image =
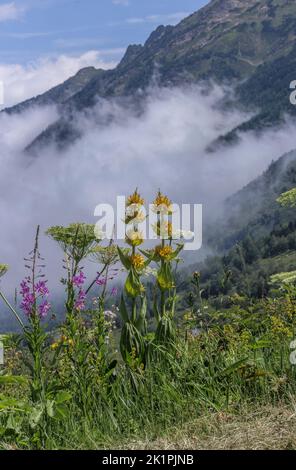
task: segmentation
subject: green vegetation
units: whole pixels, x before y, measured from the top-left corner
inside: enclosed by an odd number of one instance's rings
[[[267,295],[272,291],[273,287],[270,281],[271,276],[296,270],[296,224],[294,203],[295,199],[296,169],[295,151],[272,163],[266,172],[226,201],[225,210],[226,217],[207,229],[208,236],[207,243],[216,255],[210,256],[200,263],[191,267],[190,271],[196,270],[201,272],[201,285],[204,291],[204,297],[216,303],[223,294],[224,302],[235,293],[251,298],[257,299]],[[180,293],[185,294],[187,290],[188,269],[181,273]],[[223,281],[225,273],[229,273],[226,285]]]
[[[158,220],[154,227],[162,242],[151,250],[142,249],[143,237],[139,229],[144,202],[137,190],[129,198],[126,207],[127,247],[116,247],[112,240],[105,248],[94,234],[94,227],[79,223],[64,227],[52,227],[46,232],[62,249],[64,257],[63,263],[66,275],[61,281],[65,289],[65,320],[57,329],[46,331],[44,322],[52,310],[47,283],[44,279],[44,263],[39,252],[39,228],[37,232],[34,248],[26,262],[29,273],[21,284],[22,308],[27,318],[21,335],[7,335],[0,338],[5,346],[5,364],[0,374],[0,447],[7,449],[60,449],[141,448],[154,441],[157,446],[174,434],[174,427],[183,429],[184,448],[211,448],[224,420],[240,427],[252,412],[265,413],[268,405],[273,414],[280,406],[289,411],[296,391],[296,378],[294,342],[296,333],[296,296],[295,271],[279,273],[269,278],[270,287],[268,295],[254,296],[248,278],[248,268],[260,259],[251,238],[235,250],[229,258],[231,269],[215,272],[218,291],[214,296],[204,286],[203,273],[194,272],[186,286],[176,271],[183,246],[175,242],[171,220],[171,201],[159,192],[153,204]],[[105,306],[114,293],[110,286],[120,263],[127,276],[119,304],[108,311]],[[88,257],[98,264],[98,274],[86,289],[86,275],[81,263]],[[194,424],[198,430],[205,419],[214,424],[211,432],[205,427],[198,437],[193,433],[186,438],[188,430]],[[270,437],[266,447],[271,448],[284,445]],[[293,263],[296,254],[291,252],[284,255]],[[294,447],[293,439],[287,438],[286,446]],[[231,431],[225,426],[225,439]],[[147,272],[150,276],[149,283],[144,280]],[[238,274],[233,271],[236,261]],[[245,441],[237,445],[244,448]]]

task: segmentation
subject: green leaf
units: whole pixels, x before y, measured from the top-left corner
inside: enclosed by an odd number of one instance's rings
[[[158,324],[161,318],[161,317],[157,303],[157,298],[154,299],[153,309],[154,313],[157,323]]]
[[[37,427],[41,420],[44,412],[44,409],[42,405],[38,405],[34,408],[29,417],[29,423],[31,428],[34,429]]]
[[[142,290],[142,285],[140,281],[140,279],[137,273],[132,269],[129,273],[125,285],[125,289],[128,295],[134,298],[141,294]]]
[[[178,244],[178,247],[174,252],[171,257],[172,260],[177,258],[177,257],[182,250],[183,250],[184,246],[184,244]]]
[[[131,354],[134,348],[136,353],[136,357],[142,359],[144,352],[144,343],[143,338],[141,334],[136,327],[132,323],[128,322],[123,326],[122,331],[120,343],[120,348],[123,359],[128,363],[131,358]]]
[[[145,325],[145,322],[147,310],[147,299],[145,295],[142,300],[141,308],[140,311],[138,319],[136,323],[136,328],[140,331],[142,331]]]
[[[229,376],[230,375],[234,372],[240,369],[240,367],[248,361],[248,357],[246,357],[234,363],[228,367],[223,370],[221,374],[221,375],[225,376]]]
[[[163,263],[163,264],[160,269],[157,276],[157,279],[159,286],[162,290],[166,290],[170,289],[174,287],[174,280],[172,275],[170,263]]]
[[[4,397],[2,398],[1,396],[0,401],[0,410],[14,410],[25,411],[29,409],[29,408],[28,404],[24,402],[17,399]]]
[[[256,350],[266,348],[268,348],[272,346],[272,344],[271,340],[263,339],[261,340],[259,340],[253,345],[251,347],[252,350]]]
[[[123,251],[122,251],[120,247],[117,247],[118,252],[120,260],[124,267],[128,270],[131,268],[131,263],[128,256],[125,255]]]
[[[46,412],[48,416],[48,417],[53,418],[54,416],[54,408],[55,402],[52,400],[47,400],[46,403]]]
[[[0,384],[3,385],[9,385],[22,384],[26,384],[28,383],[28,379],[26,377],[22,376],[0,376]]]
[[[57,419],[65,419],[69,416],[70,412],[69,408],[66,403],[62,403],[56,405],[55,415]]]
[[[147,267],[153,261],[158,261],[158,257],[155,255],[155,251],[143,250],[139,249],[140,253],[144,255],[147,259],[144,266]]]
[[[151,259],[149,258],[153,258],[154,254],[154,251],[144,250],[140,249],[140,251],[139,249],[140,253],[144,255],[145,257]]]
[[[64,390],[59,392],[58,392],[55,399],[56,404],[59,404],[67,402],[71,400],[72,398],[72,394],[69,392]]]
[[[172,341],[175,336],[175,331],[174,324],[172,320],[168,315],[164,315],[160,320],[155,335],[156,341],[158,341],[162,343],[168,343]]]
[[[123,295],[122,294],[120,305],[120,312],[122,319],[124,322],[128,322],[129,321],[129,317],[125,302]]]

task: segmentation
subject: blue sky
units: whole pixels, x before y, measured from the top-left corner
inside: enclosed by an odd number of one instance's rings
[[[173,24],[178,22],[181,18],[205,5],[208,0],[14,0],[0,0],[0,63],[13,63],[24,64],[44,56],[51,56],[63,54],[71,55],[93,50],[98,50],[110,60],[119,58],[122,54],[122,49],[131,43],[143,43],[152,30],[159,24]]]
[[[122,57],[129,44],[144,43],[152,31],[160,24],[175,24],[188,15],[206,4],[209,0],[0,0],[0,110],[42,93],[63,82],[78,72],[81,68],[90,66],[106,69],[115,67]]]

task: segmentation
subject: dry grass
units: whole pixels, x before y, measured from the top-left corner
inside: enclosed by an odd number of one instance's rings
[[[183,428],[173,430],[169,436],[152,441],[131,442],[129,445],[121,447],[120,449],[169,450],[269,450],[296,449],[296,408],[283,406],[261,408],[255,411],[246,410],[239,414],[216,413],[196,420]]]

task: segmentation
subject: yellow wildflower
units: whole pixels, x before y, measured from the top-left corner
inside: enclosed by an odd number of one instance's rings
[[[138,192],[137,188],[134,193],[128,197],[126,206],[131,206],[133,204],[140,205],[144,205],[145,201],[144,200],[140,195]]]
[[[173,248],[170,246],[162,246],[160,245],[156,247],[155,250],[156,255],[164,259],[168,259],[173,253]]]
[[[155,210],[159,209],[159,212],[162,212],[162,210],[166,210],[168,212],[172,212],[172,203],[170,199],[159,191],[156,198],[153,203]]]
[[[136,270],[140,270],[144,267],[145,263],[145,260],[143,256],[139,254],[135,254],[130,257],[130,260],[132,265]]]
[[[52,350],[56,350],[59,346],[60,345],[56,342],[52,344],[51,347]]]

